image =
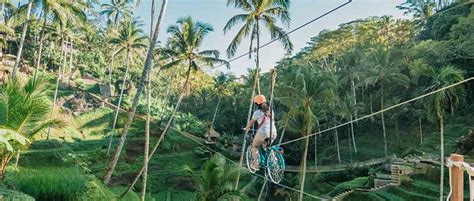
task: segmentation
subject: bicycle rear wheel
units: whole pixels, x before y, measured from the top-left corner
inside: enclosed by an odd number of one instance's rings
[[[285,165],[283,156],[277,151],[273,149],[271,149],[267,159],[267,166],[268,176],[273,183],[280,183],[284,176]]]
[[[246,161],[247,167],[249,171],[249,172],[254,173],[257,171],[251,168],[251,164],[252,164],[254,159],[253,158],[252,150],[252,146],[248,146],[246,152]]]

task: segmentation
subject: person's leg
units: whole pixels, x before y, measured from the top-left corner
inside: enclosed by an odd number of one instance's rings
[[[259,167],[259,157],[258,152],[259,146],[263,144],[265,141],[265,135],[258,133],[257,133],[254,138],[252,145],[252,149],[253,167],[256,169],[260,168]]]

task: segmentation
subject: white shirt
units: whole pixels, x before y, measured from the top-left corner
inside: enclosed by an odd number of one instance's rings
[[[260,127],[257,131],[257,133],[259,133],[266,134],[269,138],[270,132],[270,124],[272,124],[272,135],[276,135],[276,128],[275,124],[274,113],[272,113],[272,119],[271,119],[268,117],[266,117],[264,123],[263,121],[263,125],[260,125],[261,124],[263,120],[265,115],[263,111],[259,109],[254,112],[252,116],[252,120],[256,120]]]

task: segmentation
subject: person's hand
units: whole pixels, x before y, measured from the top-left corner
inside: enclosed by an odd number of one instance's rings
[[[250,131],[249,130],[249,128],[245,127],[241,129],[244,130],[246,132]]]

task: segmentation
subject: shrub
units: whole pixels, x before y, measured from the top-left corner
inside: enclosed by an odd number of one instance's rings
[[[104,201],[115,200],[116,198],[115,194],[111,191],[105,186],[103,185],[101,181],[94,177],[90,177],[88,182],[87,182],[85,191],[78,196],[77,200],[85,200]]]
[[[15,201],[19,200],[24,201],[33,201],[36,200],[32,197],[28,195],[21,192],[7,189],[0,188],[0,200],[5,201]]]
[[[50,168],[38,168],[34,169],[22,168],[16,172],[10,172],[7,176],[8,182],[6,182],[9,187],[16,190],[19,190],[28,194],[39,200],[75,200],[82,192],[87,190],[87,177],[75,168]]]

